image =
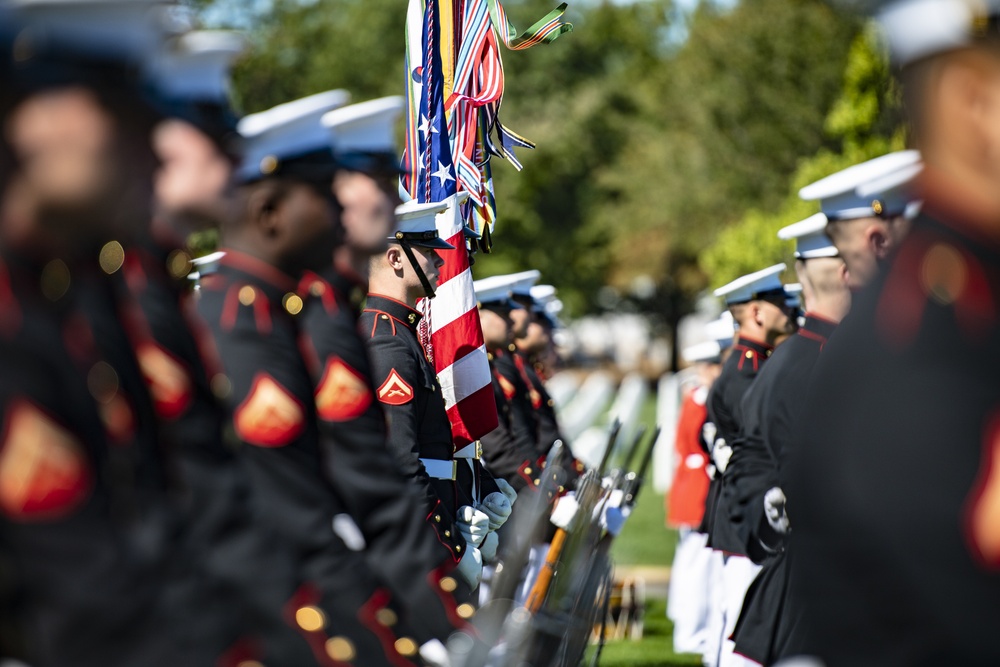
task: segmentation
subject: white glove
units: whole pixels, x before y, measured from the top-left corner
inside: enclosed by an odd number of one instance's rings
[[[419,651],[420,656],[424,662],[429,667],[451,667],[451,662],[446,648],[439,639],[433,639],[420,646]]]
[[[579,508],[579,505],[575,498],[575,492],[570,492],[558,499],[550,517],[551,523],[557,527],[567,531]]]
[[[707,421],[702,426],[701,436],[704,443],[711,449],[712,444],[715,442],[718,431],[716,426],[713,422]]]
[[[625,523],[626,518],[619,507],[605,505],[605,509],[602,515],[600,524],[607,532],[613,536],[617,536],[620,532]]]
[[[485,513],[467,505],[459,508],[456,518],[456,525],[463,538],[472,547],[478,547],[482,542],[490,528],[490,517]]]
[[[486,514],[489,518],[489,530],[494,531],[500,528],[506,521],[509,517],[512,511],[511,502],[503,493],[498,492],[494,492],[487,495],[480,504],[477,509]]]
[[[688,469],[697,470],[705,468],[705,456],[701,453],[693,453],[685,457],[684,464]]]
[[[357,524],[350,515],[342,513],[334,516],[332,522],[332,526],[333,532],[341,538],[347,548],[354,552],[363,551],[366,547],[366,542],[362,533]]]
[[[469,586],[474,589],[478,586],[482,577],[482,555],[478,548],[467,546],[466,552],[462,557],[456,569],[456,571]]]
[[[724,438],[719,438],[715,440],[712,450],[712,459],[719,473],[724,473],[728,465],[733,452],[732,447],[727,444]]]
[[[480,545],[479,550],[485,563],[491,563],[495,561],[497,553],[498,543],[498,533],[490,531],[487,535],[482,544]]]
[[[507,482],[499,477],[494,480],[501,493],[507,498],[512,507],[517,498],[517,493],[513,487]]]
[[[764,499],[764,506],[765,516],[770,526],[778,533],[784,535],[790,531],[790,523],[788,518],[786,505],[787,501],[782,489],[778,487],[773,487],[766,492]]]

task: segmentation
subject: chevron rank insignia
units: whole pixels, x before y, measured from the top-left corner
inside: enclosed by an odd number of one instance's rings
[[[286,446],[304,431],[304,411],[299,401],[286,389],[267,373],[259,373],[255,378],[247,397],[236,410],[234,416],[234,426],[239,437],[250,444],[269,448]]]
[[[5,426],[5,437],[0,449],[0,510],[16,520],[28,520],[57,517],[66,514],[88,497],[93,485],[93,475],[81,445],[75,437],[40,409],[27,401],[17,401],[9,410]]]
[[[509,402],[516,394],[516,389],[512,382],[502,375],[498,375],[498,380],[505,397]]]
[[[979,557],[993,568],[1000,566],[1000,537],[995,529],[1000,518],[1000,428],[995,428],[985,442],[986,451],[976,485],[970,498],[967,520],[967,535]]]
[[[121,392],[116,391],[107,401],[99,404],[99,412],[107,434],[113,444],[120,445],[128,443],[135,436],[137,424],[135,414],[129,402]]]
[[[378,399],[382,402],[391,405],[402,405],[408,403],[413,397],[413,391],[411,386],[405,382],[395,369],[392,369],[389,375],[385,381],[378,389]]]
[[[137,349],[137,356],[141,370],[149,388],[157,414],[166,419],[173,419],[184,413],[192,399],[192,389],[190,377],[180,362],[158,345],[152,344],[144,344]]]
[[[372,395],[367,384],[358,372],[337,356],[331,356],[327,361],[325,369],[315,394],[317,412],[322,419],[337,422],[353,420],[362,415],[372,402]]]

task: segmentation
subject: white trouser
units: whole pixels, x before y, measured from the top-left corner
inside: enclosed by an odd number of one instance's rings
[[[747,590],[761,569],[760,565],[753,563],[749,558],[741,556],[727,556],[723,571],[723,580],[724,596],[723,601],[725,621],[720,654],[719,667],[751,667],[759,664],[733,652],[735,644],[731,637],[735,629]]]
[[[725,628],[724,595],[724,555],[720,552],[705,546],[708,564],[707,624],[703,653],[703,660],[705,667],[718,667]]]
[[[688,528],[682,528],[671,570],[667,609],[667,615],[674,623],[673,643],[675,652],[705,654],[709,621],[710,597],[713,564],[712,551],[706,548],[707,535]]]

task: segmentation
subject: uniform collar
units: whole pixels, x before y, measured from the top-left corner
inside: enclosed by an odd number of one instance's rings
[[[323,271],[316,273],[309,271],[305,272],[300,280],[298,289],[303,298],[320,298],[328,308],[333,308],[335,304],[349,304],[355,313],[359,312],[366,295],[366,286],[354,279],[339,272],[331,267]]]
[[[367,300],[365,312],[377,312],[386,314],[406,326],[410,329],[415,332],[422,316],[419,312],[405,304],[395,299],[381,295],[375,294],[369,294]]]
[[[331,266],[320,273],[321,278],[334,289],[341,297],[352,305],[356,310],[359,309],[367,293],[367,284],[356,277],[345,273]]]
[[[737,337],[736,346],[743,347],[756,353],[757,355],[767,357],[771,354],[774,348],[772,345],[741,335]]]
[[[813,313],[807,312],[803,324],[799,329],[799,333],[810,339],[818,340],[822,343],[826,342],[838,325],[837,323]]]
[[[219,261],[219,274],[227,276],[250,283],[260,288],[271,297],[278,297],[279,302],[285,296],[296,292],[298,285],[296,280],[276,267],[250,255],[229,249],[225,249],[225,254]]]

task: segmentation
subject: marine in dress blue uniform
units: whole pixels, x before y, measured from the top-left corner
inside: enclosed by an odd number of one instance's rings
[[[703,524],[707,529],[707,546],[721,555],[722,562],[720,582],[722,606],[710,612],[708,659],[711,664],[738,664],[742,658],[734,653],[731,637],[746,590],[759,568],[747,558],[728,511],[733,495],[726,472],[743,423],[741,408],[742,399],[773,351],[776,339],[792,330],[791,310],[787,305],[788,295],[778,276],[786,266],[779,264],[740,278],[717,290],[715,295],[723,297],[739,328],[732,350],[707,398],[707,441],[711,443],[711,455],[715,469],[715,477],[710,485]],[[717,568],[720,557],[714,559]]]
[[[364,557],[336,529],[336,517],[348,511],[326,472],[333,454],[321,439],[312,377],[303,354],[300,316],[304,305],[297,288],[303,271],[323,269],[330,261],[341,234],[330,185],[337,167],[321,116],[345,101],[345,94],[331,90],[241,119],[239,129],[247,143],[244,160],[236,173],[241,215],[223,224],[220,237],[225,251],[217,272],[202,280],[198,309],[209,325],[224,365],[225,381],[219,390],[226,398],[230,427],[240,443],[239,454],[251,478],[260,524],[294,552],[299,589],[288,610],[320,662],[384,665],[407,664],[419,647],[411,637],[397,637],[392,626],[397,615],[388,607],[389,593],[379,585]]]
[[[447,204],[427,204],[407,203],[397,209],[398,218],[388,251],[372,259],[368,300],[360,318],[360,329],[368,349],[375,386],[375,396],[385,411],[388,425],[388,446],[400,471],[409,479],[421,498],[421,512],[435,532],[442,551],[451,560],[463,589],[455,591],[468,604],[471,590],[477,587],[482,573],[482,557],[476,543],[468,543],[459,527],[460,509],[464,506],[456,482],[458,467],[448,418],[436,374],[418,338],[417,329],[422,316],[414,307],[418,298],[430,297],[436,288],[437,272],[443,261],[434,250],[452,248],[438,236],[434,215],[447,210]]]
[[[189,572],[183,551],[177,548],[178,517],[173,504],[174,483],[153,414],[153,406],[130,345],[131,331],[121,312],[128,306],[120,272],[123,247],[149,216],[148,188],[154,163],[147,137],[158,116],[143,93],[137,73],[165,36],[146,3],[23,3],[2,19],[18,33],[23,54],[4,81],[7,154],[17,158],[6,178],[5,207],[27,193],[37,205],[18,227],[3,225],[3,337],[0,346],[4,369],[0,397],[3,425],[0,447],[0,543],[14,572],[18,596],[11,608],[24,638],[25,658],[35,665],[148,665],[209,662],[220,658],[213,637],[184,637],[171,591]],[[130,37],[108,43],[106,33],[119,31]],[[191,618],[204,618],[201,610],[186,610]],[[37,124],[38,113],[46,113],[47,124]]]
[[[155,128],[153,145],[162,161],[156,180],[157,206],[152,225],[125,252],[122,274],[136,305],[130,318],[140,335],[132,343],[151,394],[159,426],[179,473],[185,542],[196,573],[187,582],[187,606],[214,610],[218,633],[237,646],[233,656],[267,663],[311,664],[311,651],[283,612],[295,590],[293,560],[274,537],[254,522],[250,483],[236,456],[235,443],[225,435],[226,408],[212,390],[212,380],[223,378],[221,363],[204,324],[195,313],[188,276],[193,264],[182,240],[190,231],[219,223],[230,194],[227,187],[233,166],[239,162],[236,117],[227,99],[229,63],[243,51],[244,41],[237,33],[220,31],[191,31],[172,40],[157,57],[149,76],[159,92],[166,119]],[[197,626],[189,632],[205,632]]]
[[[504,480],[519,492],[539,486],[540,475],[537,432],[537,425],[531,411],[530,400],[514,400],[519,396],[528,397],[528,390],[519,374],[510,372],[511,381],[501,370],[501,364],[514,363],[507,356],[513,354],[510,348],[513,344],[509,311],[522,307],[511,299],[511,282],[507,276],[476,280],[475,287],[490,365],[499,420],[498,428],[482,438],[484,461],[493,475]]]
[[[339,108],[324,115],[323,122],[330,129],[337,162],[349,170],[350,179],[335,178],[335,191],[343,207],[347,256],[304,278],[300,290],[305,302],[302,319],[309,365],[313,376],[320,434],[332,455],[326,459],[327,471],[357,524],[365,543],[365,555],[376,575],[387,584],[404,615],[403,620],[422,643],[436,639],[442,641],[466,623],[452,594],[457,586],[452,555],[441,548],[435,530],[426,520],[418,492],[400,471],[388,448],[385,412],[377,399],[368,352],[359,330],[360,304],[367,290],[367,275],[370,256],[388,248],[387,234],[395,227],[397,161],[393,138],[394,123],[402,109],[402,98],[385,98]],[[355,230],[354,224],[365,224],[366,230]],[[366,216],[356,222],[351,216]]]
[[[797,333],[779,346],[744,397],[742,408],[745,422],[727,471],[735,492],[729,515],[745,543],[745,552],[763,568],[748,590],[735,631],[735,651],[766,666],[801,652],[801,628],[798,615],[788,597],[788,561],[791,555],[785,548],[788,525],[783,488],[789,457],[797,444],[793,436],[802,408],[806,389],[814,365],[831,334],[851,305],[844,262],[824,232],[827,222],[826,214],[819,213],[805,220],[780,230],[779,238],[796,240],[796,266],[806,303],[804,320]]]
[[[806,626],[806,650],[830,665],[942,664],[989,665],[1000,660],[994,629],[1000,622],[996,600],[1000,590],[996,521],[996,418],[1000,397],[996,380],[1000,251],[1000,213],[993,186],[994,161],[980,158],[992,152],[995,109],[982,113],[970,100],[996,96],[999,66],[995,3],[897,3],[882,16],[896,63],[901,66],[906,97],[920,121],[911,134],[925,164],[915,189],[923,205],[895,254],[855,300],[852,310],[829,342],[815,368],[802,423],[802,451],[794,458],[789,493],[796,561],[792,579]],[[870,208],[893,212],[878,192],[856,196]],[[971,97],[957,99],[946,82],[964,81]]]

